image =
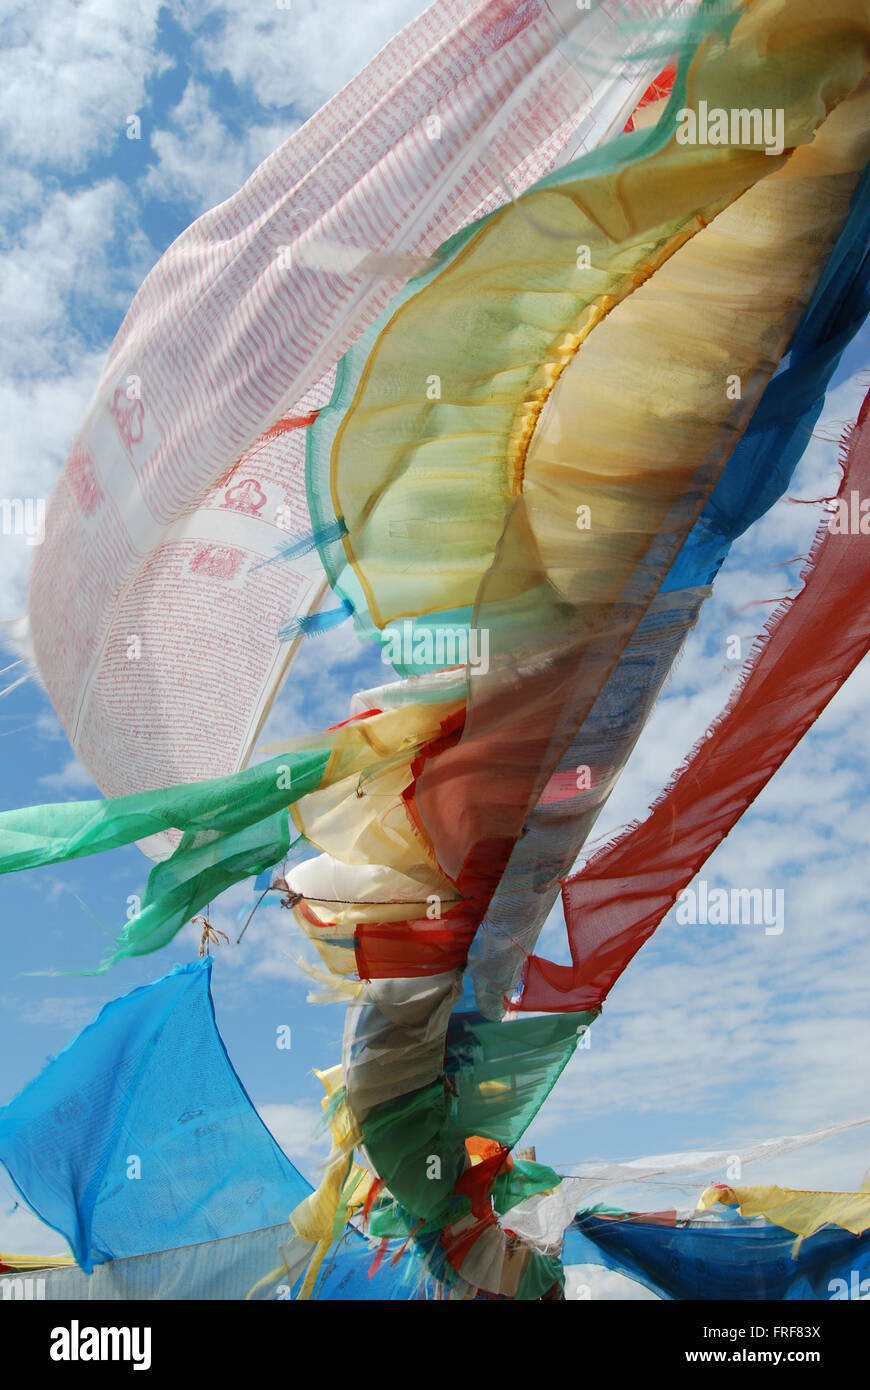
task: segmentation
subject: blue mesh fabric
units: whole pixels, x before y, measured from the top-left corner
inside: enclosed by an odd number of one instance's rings
[[[859,1237],[839,1228],[827,1227],[800,1242],[795,1255],[796,1236],[776,1225],[718,1221],[671,1226],[634,1219],[611,1219],[582,1212],[565,1234],[562,1257],[565,1264],[599,1264],[640,1281],[664,1299],[793,1300],[822,1300],[845,1297],[870,1275],[870,1234]]]
[[[176,967],[170,974],[106,1005],[97,1018],[0,1113],[0,1158],[25,1201],[41,1219],[65,1236],[78,1263],[89,1273],[95,1263],[246,1233],[282,1222],[311,1189],[268,1132],[233,1069],[216,1026],[210,988],[211,960]]]

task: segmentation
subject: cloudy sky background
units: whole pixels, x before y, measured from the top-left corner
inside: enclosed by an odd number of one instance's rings
[[[5,69],[0,84],[0,140],[8,162],[0,189],[3,248],[0,270],[0,417],[3,427],[0,496],[47,496],[95,386],[104,354],[138,285],[154,261],[192,219],[236,190],[253,168],[423,6],[418,0],[319,0],[174,3],[168,10],[152,0],[59,0],[50,7],[14,4],[0,27]],[[870,728],[864,716],[870,684],[865,663],[700,875],[712,886],[784,889],[786,930],[777,937],[753,927],[678,927],[670,916],[613,990],[605,1010],[528,1133],[541,1158],[566,1173],[583,1158],[625,1158],[682,1149],[728,1148],[870,1114],[865,1074],[870,1047],[867,859],[870,848]],[[188,927],[169,949],[97,977],[67,973],[94,965],[123,920],[127,895],[142,890],[149,865],[134,849],[0,880],[0,1104],[9,1099],[110,999],[196,955],[197,933]],[[313,1181],[324,1143],[316,1132],[320,1089],[310,1069],[338,1060],[343,1009],[304,1003],[310,984],[296,961],[307,947],[278,908],[262,909],[239,947],[219,952],[213,979],[218,1021],[234,1064],[274,1134]],[[595,834],[604,835],[643,811],[728,696],[740,663],[728,657],[727,638],[740,635],[745,657],[775,598],[794,592],[800,565],[786,562],[809,549],[820,511],[784,500],[736,547]],[[31,681],[0,701],[0,807],[97,795],[38,686]],[[379,659],[341,628],[306,647],[273,714],[266,741],[345,718],[351,692],[385,678]],[[866,331],[845,360],[791,493],[811,498],[836,490],[838,439],[870,384]],[[833,1188],[857,1186],[870,1163],[870,1126],[746,1173],[746,1179]],[[23,613],[31,551],[21,538],[0,539],[0,619]],[[0,1185],[0,1248],[51,1249],[58,1244],[17,1211],[7,1186]],[[222,899],[214,920],[234,937],[254,896],[241,884]],[[679,1188],[644,1187],[638,1206],[692,1205],[700,1180]],[[557,908],[544,934],[544,953],[564,954],[564,924]],[[275,1048],[275,1029],[284,1022],[293,1028],[292,1051]],[[141,140],[126,138],[131,116],[141,120]]]

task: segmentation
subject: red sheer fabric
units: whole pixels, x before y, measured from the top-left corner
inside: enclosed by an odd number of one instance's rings
[[[819,531],[801,593],[785,602],[771,620],[731,702],[642,824],[630,829],[561,886],[572,964],[564,966],[533,955],[527,959],[521,1002],[512,1006],[527,1011],[561,1011],[595,1009],[702,865],[771,778],[870,647],[870,539],[854,524],[864,499],[870,498],[870,393],[844,446],[845,465],[839,498],[850,519],[845,535],[827,519]]]
[[[635,117],[638,111],[669,96],[672,90],[676,74],[676,64],[672,63],[663,69],[645,91],[634,112],[629,118],[624,129],[628,132],[635,130]]]

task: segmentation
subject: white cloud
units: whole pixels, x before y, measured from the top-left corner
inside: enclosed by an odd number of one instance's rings
[[[268,1103],[257,1106],[258,1112],[275,1139],[297,1167],[304,1166],[307,1172],[316,1172],[329,1153],[330,1147],[329,1133],[323,1125],[323,1115],[321,1110],[312,1104],[300,1103]]]
[[[86,353],[69,371],[55,377],[44,377],[26,381],[0,380],[0,414],[3,418],[5,439],[0,477],[0,497],[48,499],[56,478],[98,379],[102,354]],[[25,611],[27,579],[35,551],[23,535],[0,536],[0,620],[17,618]]]
[[[392,667],[381,662],[379,654],[371,643],[363,644],[358,637],[351,622],[348,621],[302,642],[288,672],[287,678],[271,710],[258,743],[258,750],[277,747],[292,739],[317,732],[348,717],[351,697],[357,690],[397,680]],[[334,605],[335,599],[329,592],[321,607],[327,609]]]
[[[40,776],[37,780],[40,785],[49,788],[55,797],[65,794],[84,792],[94,796],[100,795],[99,790],[89,774],[77,757],[70,757],[58,771]]]
[[[37,1218],[23,1205],[4,1167],[0,1163],[0,1251],[17,1254],[56,1255],[70,1255],[69,1246],[62,1236]]]
[[[137,212],[129,191],[114,178],[72,192],[49,188],[37,213],[27,219],[0,263],[0,312],[5,326],[0,367],[5,376],[27,379],[38,376],[54,380],[71,370],[93,334],[93,318],[103,315],[112,324],[120,319],[150,259],[150,248],[137,223]]]
[[[42,187],[40,180],[29,170],[6,166],[0,192],[0,217],[6,222],[23,216],[41,201]]]
[[[227,71],[238,86],[249,86],[263,105],[277,107],[293,105],[309,115],[362,68],[402,27],[428,7],[425,0],[365,0],[365,4],[348,5],[345,0],[291,0],[283,5],[245,3],[241,0],[203,5],[200,0],[186,0],[181,13],[195,34],[200,61],[214,72]],[[220,19],[220,30],[216,35],[211,21],[203,28],[204,20]]]
[[[83,168],[92,154],[108,154],[121,134],[125,133],[127,116],[138,113],[145,96],[145,81],[156,65],[155,43],[160,0],[126,0],[122,7],[114,0],[58,0],[46,7],[19,1],[4,17],[5,73],[0,89],[0,135],[6,156],[70,171]]]
[[[657,1296],[638,1282],[620,1274],[595,1265],[575,1265],[565,1267],[566,1282],[565,1296],[568,1301],[658,1301]]]
[[[93,1019],[95,1012],[94,1000],[84,996],[53,996],[47,995],[35,1001],[22,1000],[11,1001],[11,1005],[22,1022],[44,1028],[59,1028],[69,1032],[78,1032]]]
[[[209,88],[191,79],[187,85],[181,100],[171,113],[170,129],[154,130],[150,144],[158,159],[143,180],[143,192],[165,200],[179,200],[198,214],[212,207],[236,192],[258,165],[293,132],[297,123],[263,126],[248,124],[242,139],[234,137],[212,106]]]
[[[0,497],[47,499],[98,381],[107,342],[97,347],[101,324],[106,323],[106,341],[122,316],[152,256],[150,245],[137,224],[135,204],[129,192],[116,180],[104,180],[78,191],[49,190],[42,205],[30,211],[0,263],[0,314],[5,328],[0,345],[0,414],[4,424],[3,454],[0,466]],[[27,577],[34,550],[23,535],[0,536],[0,619],[16,618],[25,609]]]
[[[64,740],[66,736],[56,716],[51,712],[46,711],[40,714],[34,722],[41,738],[47,741],[53,741]]]

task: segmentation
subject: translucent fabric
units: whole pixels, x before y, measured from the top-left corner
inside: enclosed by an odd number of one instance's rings
[[[724,472],[662,586],[665,591],[712,582],[733,541],[784,494],[821,411],[827,387],[845,349],[864,323],[870,308],[870,171],[865,170],[852,202],[849,215],[823,273],[811,303],[778,370],[769,383]]]
[[[238,193],[187,228],[148,274],[112,345],[94,399],[50,501],[45,542],[35,556],[28,604],[33,647],[42,680],[76,751],[106,794],[119,795],[232,772],[245,763],[299,641],[281,642],[282,619],[308,616],[324,592],[319,563],[277,570],[264,564],[279,543],[309,531],[302,477],[305,429],[330,391],[335,363],[447,236],[548,172],[561,151],[619,130],[660,59],[631,53],[653,48],[662,8],[650,0],[628,0],[582,10],[571,0],[437,0],[256,169]],[[184,678],[192,650],[198,653],[195,681]]]
[[[48,1301],[221,1301],[226,1300],[285,1301],[297,1293],[301,1278],[298,1257],[285,1222],[267,1228],[141,1255],[105,1260],[88,1275],[74,1265],[61,1268],[41,1265],[37,1258],[0,1275],[4,1285],[12,1288],[11,1297],[26,1297],[28,1286]],[[339,1241],[316,1286],[316,1297],[331,1301],[404,1301],[417,1298],[441,1299],[471,1297],[474,1292],[457,1279],[448,1286],[430,1274],[413,1245],[404,1241],[372,1242],[350,1227]]]
[[[867,646],[861,601],[866,565],[847,536],[820,543],[813,579],[759,654],[742,696],[752,718],[722,721],[725,752],[705,789],[702,754],[693,762],[685,835],[674,838],[671,807],[629,864],[640,886],[623,875],[604,884],[604,903],[569,911],[574,967],[529,961],[520,1008],[552,1012],[542,1019],[500,1015],[496,991],[533,939],[543,895],[620,768],[704,594],[704,586],[661,591],[790,345],[849,222],[870,149],[867,6],[860,1],[764,0],[722,14],[707,8],[669,39],[680,52],[672,96],[653,127],[632,131],[543,178],[527,194],[459,231],[402,291],[338,365],[333,399],[307,427],[306,485],[313,540],[339,607],[307,628],[288,613],[288,631],[315,631],[351,612],[359,635],[377,637],[389,662],[412,679],[401,693],[373,692],[344,727],[293,748],[330,750],[318,782],[292,801],[293,823],[321,855],[289,872],[297,919],[350,1000],[341,1066],[323,1074],[334,1147],[322,1183],[295,1211],[292,1225],[310,1253],[299,1294],[313,1294],[350,1209],[382,1230],[393,1221],[467,1285],[498,1297],[557,1296],[563,1280],[556,1255],[511,1235],[510,1210],[545,1194],[549,1174],[512,1165],[510,1150],[542,1104],[614,979],[667,906],[670,890],[750,801],[752,770],[780,761]],[[684,143],[676,137],[682,114],[703,107],[773,109],[782,120],[775,149],[757,132],[744,141]],[[477,1011],[462,967],[496,892],[490,960]],[[817,655],[813,672],[779,649],[793,627]],[[197,878],[199,845],[182,842],[177,867],[185,884]],[[853,442],[852,482],[867,469],[864,416]],[[595,774],[587,788],[571,781],[573,757]],[[352,1161],[356,1148],[372,1163],[367,1174]]]
[[[371,1110],[362,1123],[364,1147],[378,1173],[383,1174],[393,1196],[411,1212],[431,1218],[445,1203],[450,1205],[456,1179],[467,1166],[466,1141],[478,1135],[496,1142],[505,1152],[514,1146],[550,1091],[573,1052],[578,1033],[591,1023],[591,1015],[523,1020],[497,1025],[478,1016],[455,1012],[450,1019],[444,1068],[447,1085],[438,1082]]]
[[[605,1194],[615,1200],[633,1190],[647,1197],[654,1189],[668,1186],[685,1187],[687,1175],[692,1182],[717,1171],[726,1172],[737,1162],[742,1166],[792,1153],[868,1123],[868,1118],[864,1117],[819,1130],[769,1139],[746,1146],[732,1144],[726,1149],[653,1155],[622,1162],[586,1160],[575,1167],[572,1176],[564,1176],[551,1191],[526,1197],[508,1211],[502,1224],[543,1251],[553,1253],[561,1250],[563,1238],[576,1213],[590,1209]]]
[[[578,854],[629,757],[709,589],[657,594],[579,729],[563,753],[515,845],[471,949],[469,960],[478,1006],[491,1018],[501,1018],[506,997],[511,999],[542,926],[559,893],[562,879],[571,872]]]
[[[844,15],[833,47],[811,75],[805,44],[795,39],[785,141],[799,147],[781,163],[758,150],[676,150],[661,123],[646,151],[623,149],[618,202],[593,159],[554,178],[448,247],[449,264],[409,289],[339,373],[335,397],[310,434],[308,493],[326,534],[339,521],[342,538],[321,547],[327,573],[363,633],[377,628],[399,670],[426,671],[439,627],[488,633],[488,664],[469,655],[467,717],[454,733],[424,751],[407,801],[446,875],[475,904],[488,900],[547,783],[648,608],[794,333],[846,222],[866,157],[866,109],[853,93],[860,83]],[[436,1081],[366,1115],[362,1126],[366,1148],[388,1187],[425,1223],[444,1219],[436,1189],[446,1174],[455,1198],[473,1181],[460,1148],[435,1142],[450,1133],[450,1104]],[[473,1211],[443,1228],[464,1277],[508,1276],[503,1254]],[[738,20],[727,53],[741,104],[769,84],[756,57],[770,12]],[[556,254],[560,231],[566,244],[591,246],[591,270],[607,276],[585,321],[567,267]],[[702,40],[687,78],[696,101],[708,80],[724,103],[722,47]],[[807,146],[818,80],[827,83],[838,66],[844,100]],[[651,240],[630,242],[619,215],[632,194],[632,228],[649,227]],[[597,523],[578,546],[577,498],[590,508]],[[440,1160],[440,1177],[426,1179],[422,1145]],[[778,35],[778,52],[793,40],[794,32]],[[742,388],[729,398],[730,369]],[[349,1053],[348,1096],[356,1056]],[[627,257],[610,264],[616,245]]]
[[[147,953],[167,943],[196,911],[233,884],[274,864],[289,847],[288,802],[317,788],[331,757],[327,749],[286,754],[231,777],[106,800],[31,807],[0,814],[0,873],[89,855],[180,826],[185,831],[171,858],[154,866],[140,907],[128,919],[102,969],[123,957]]]
[[[513,1297],[538,1297],[561,1279],[557,1264],[546,1254],[527,1247],[516,1250],[498,1223],[486,1197],[492,1189],[497,1210],[505,1212],[534,1193],[558,1184],[557,1175],[539,1165],[520,1166],[509,1160],[509,1153],[543,1102],[573,1052],[579,1034],[591,1023],[591,1015],[526,1020],[496,1025],[478,1015],[455,1011],[449,1021],[443,1079],[370,1111],[361,1124],[362,1145],[372,1165],[387,1183],[391,1196],[427,1230],[440,1229],[449,1261],[467,1282],[497,1294],[510,1291]],[[484,1164],[469,1166],[467,1146],[479,1136],[494,1141]]]
[[[230,1063],[216,1026],[210,991],[211,959],[176,967],[169,975],[114,1001],[0,1113],[0,1159],[28,1207],[67,1239],[78,1264],[88,1273],[101,1262],[254,1231],[285,1219],[310,1188],[263,1125]]]
[[[563,900],[573,964],[565,967],[533,956],[528,960],[519,1007],[526,1010],[596,1007],[687,884],[781,764],[870,647],[870,611],[864,601],[870,576],[870,557],[860,528],[844,529],[830,517],[821,525],[802,591],[775,614],[745,672],[731,705],[703,739],[645,822],[627,832],[563,885]],[[870,494],[870,395],[847,442],[844,474],[838,496],[857,509]]]
[[[109,799],[36,806],[3,812],[0,818],[0,871],[9,872],[82,857],[125,845],[156,832],[181,825],[189,836],[204,832],[230,833],[244,829],[318,786],[329,756],[328,752],[316,751],[295,755],[289,763],[286,756],[274,758],[234,776]]]
[[[587,336],[554,387],[524,459],[522,491],[512,504],[493,564],[479,587],[474,626],[489,633],[489,669],[469,679],[469,708],[461,740],[423,773],[415,800],[442,867],[454,876],[471,863],[483,840],[515,840],[570,737],[587,713],[646,610],[748,420],[770,373],[786,348],[844,223],[870,148],[867,95],[842,101],[808,147],[799,147],[781,169],[769,172],[711,219],[655,270],[645,261],[641,279]],[[624,197],[649,195],[649,217],[670,206],[668,171],[672,149],[626,169],[619,187]],[[732,148],[721,172],[711,150],[677,183],[684,196],[697,198],[702,177],[752,178],[742,160],[775,160]],[[589,508],[591,527],[578,532],[578,505]],[[741,381],[740,401],[729,400],[728,381]],[[577,228],[578,241],[596,241],[589,225]],[[477,774],[482,758],[499,790]],[[575,440],[585,441],[579,461]]]
[[[843,1231],[825,1230],[803,1242],[795,1254],[793,1235],[779,1226],[739,1222],[676,1222],[672,1213],[653,1219],[651,1214],[599,1215],[581,1212],[566,1233],[562,1255],[566,1264],[599,1264],[639,1281],[662,1298],[704,1300],[823,1300],[850,1295],[849,1290],[870,1273],[870,1237],[859,1240]]]
[[[726,1206],[736,1206],[744,1217],[762,1216],[800,1236],[809,1236],[824,1226],[833,1224],[857,1236],[870,1229],[870,1191],[852,1192],[832,1192],[797,1190],[770,1185],[764,1185],[733,1188],[725,1184],[716,1184],[706,1189],[699,1202],[699,1210],[707,1210],[720,1203]]]
[[[298,827],[313,844],[339,844],[346,858],[361,863],[387,855],[395,867],[423,877],[423,886],[450,901],[455,891],[437,869],[430,849],[415,835],[403,808],[401,793],[413,778],[412,766],[419,749],[457,705],[423,704],[379,712],[364,721],[352,721],[297,744],[279,755],[230,777],[111,799],[24,808],[0,814],[0,872],[9,872],[96,853],[174,828],[175,852],[152,870],[141,909],[128,920],[106,965],[123,956],[151,951],[166,943],[193,913],[233,883],[260,872],[282,858],[290,843],[286,807],[305,803],[294,815]],[[383,914],[379,905],[368,914],[377,921]]]
[[[712,494],[686,540],[652,604],[526,822],[526,833],[518,843],[475,941],[471,962],[479,1005],[494,1017],[519,981],[525,955],[533,951],[537,935],[558,894],[561,878],[568,874],[643,727],[653,701],[705,598],[712,582],[732,542],[785,491],[823,404],[825,390],[843,351],[863,323],[870,304],[870,175],[865,171],[846,222],[787,355],[767,387]]]

